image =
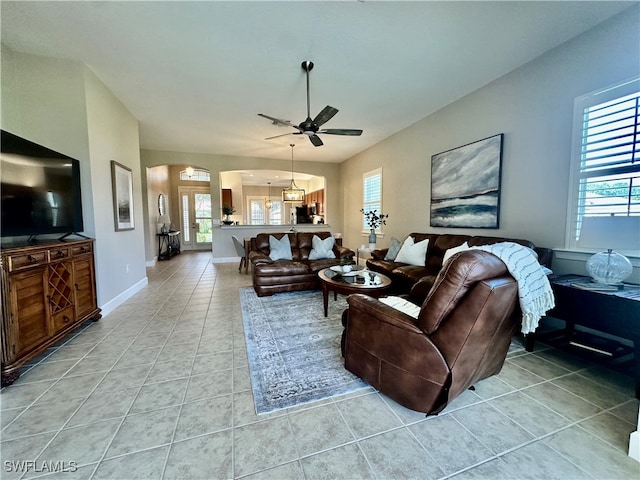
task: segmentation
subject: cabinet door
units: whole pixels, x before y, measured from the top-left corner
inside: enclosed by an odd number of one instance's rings
[[[233,189],[222,189],[222,206],[227,205],[233,207],[232,190]]]
[[[93,256],[76,257],[73,262],[74,285],[75,293],[75,318],[80,319],[95,310],[97,305],[95,292],[94,271]]]
[[[50,264],[48,271],[48,297],[51,318],[55,317],[64,310],[74,306],[74,292],[72,274],[72,261],[64,261]],[[51,335],[57,333],[60,329],[65,327],[64,323],[56,322],[51,322]]]
[[[12,317],[13,344],[10,352],[15,358],[35,347],[49,336],[48,318],[45,283],[46,268],[38,268],[31,270],[14,274],[10,279],[10,293],[13,313]]]

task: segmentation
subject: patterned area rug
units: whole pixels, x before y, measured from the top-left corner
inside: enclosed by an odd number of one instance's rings
[[[341,314],[347,306],[346,297],[340,295],[336,301],[330,296],[329,315],[326,319],[323,315],[322,296],[321,291],[309,291],[282,293],[267,297],[258,297],[253,288],[240,288],[240,297],[256,412],[259,414],[319,400],[325,398],[350,392],[367,387],[366,383],[346,370],[340,350],[340,342],[342,333]]]

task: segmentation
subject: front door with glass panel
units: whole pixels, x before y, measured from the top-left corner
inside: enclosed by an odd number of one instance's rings
[[[211,249],[212,239],[212,221],[211,196],[209,187],[179,187],[182,245],[183,249],[200,250]]]

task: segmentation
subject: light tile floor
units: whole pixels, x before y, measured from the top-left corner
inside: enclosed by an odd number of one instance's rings
[[[372,389],[258,417],[254,411],[237,288],[251,285],[251,275],[238,274],[237,264],[212,265],[210,253],[185,253],[148,270],[149,285],[105,318],[86,327],[33,361],[16,383],[1,390],[2,412],[1,477],[8,480],[38,477],[72,479],[184,478],[311,479],[481,478],[494,479],[639,479],[640,464],[627,457],[629,434],[636,429],[638,409],[630,378],[556,350],[537,346],[535,353],[511,353],[501,373],[460,396],[439,416],[427,418],[402,407]]]

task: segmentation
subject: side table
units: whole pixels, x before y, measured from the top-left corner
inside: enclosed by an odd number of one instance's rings
[[[157,234],[158,242],[158,260],[167,260],[171,258],[171,257],[180,253],[181,246],[180,243],[180,231],[171,231],[173,232],[161,233]]]
[[[548,316],[565,321],[564,329],[538,335],[527,336],[527,350],[532,351],[536,339],[560,339],[565,344],[598,354],[604,358],[614,360],[633,354],[633,374],[635,381],[636,397],[640,399],[640,285],[624,284],[621,289],[612,291],[602,291],[588,288],[590,277],[575,275],[550,276],[550,281],[555,297],[556,307],[547,313]],[[633,348],[618,342],[607,342],[606,336],[599,336],[598,332],[615,336],[633,342]],[[576,326],[589,328],[589,332],[576,330]]]

